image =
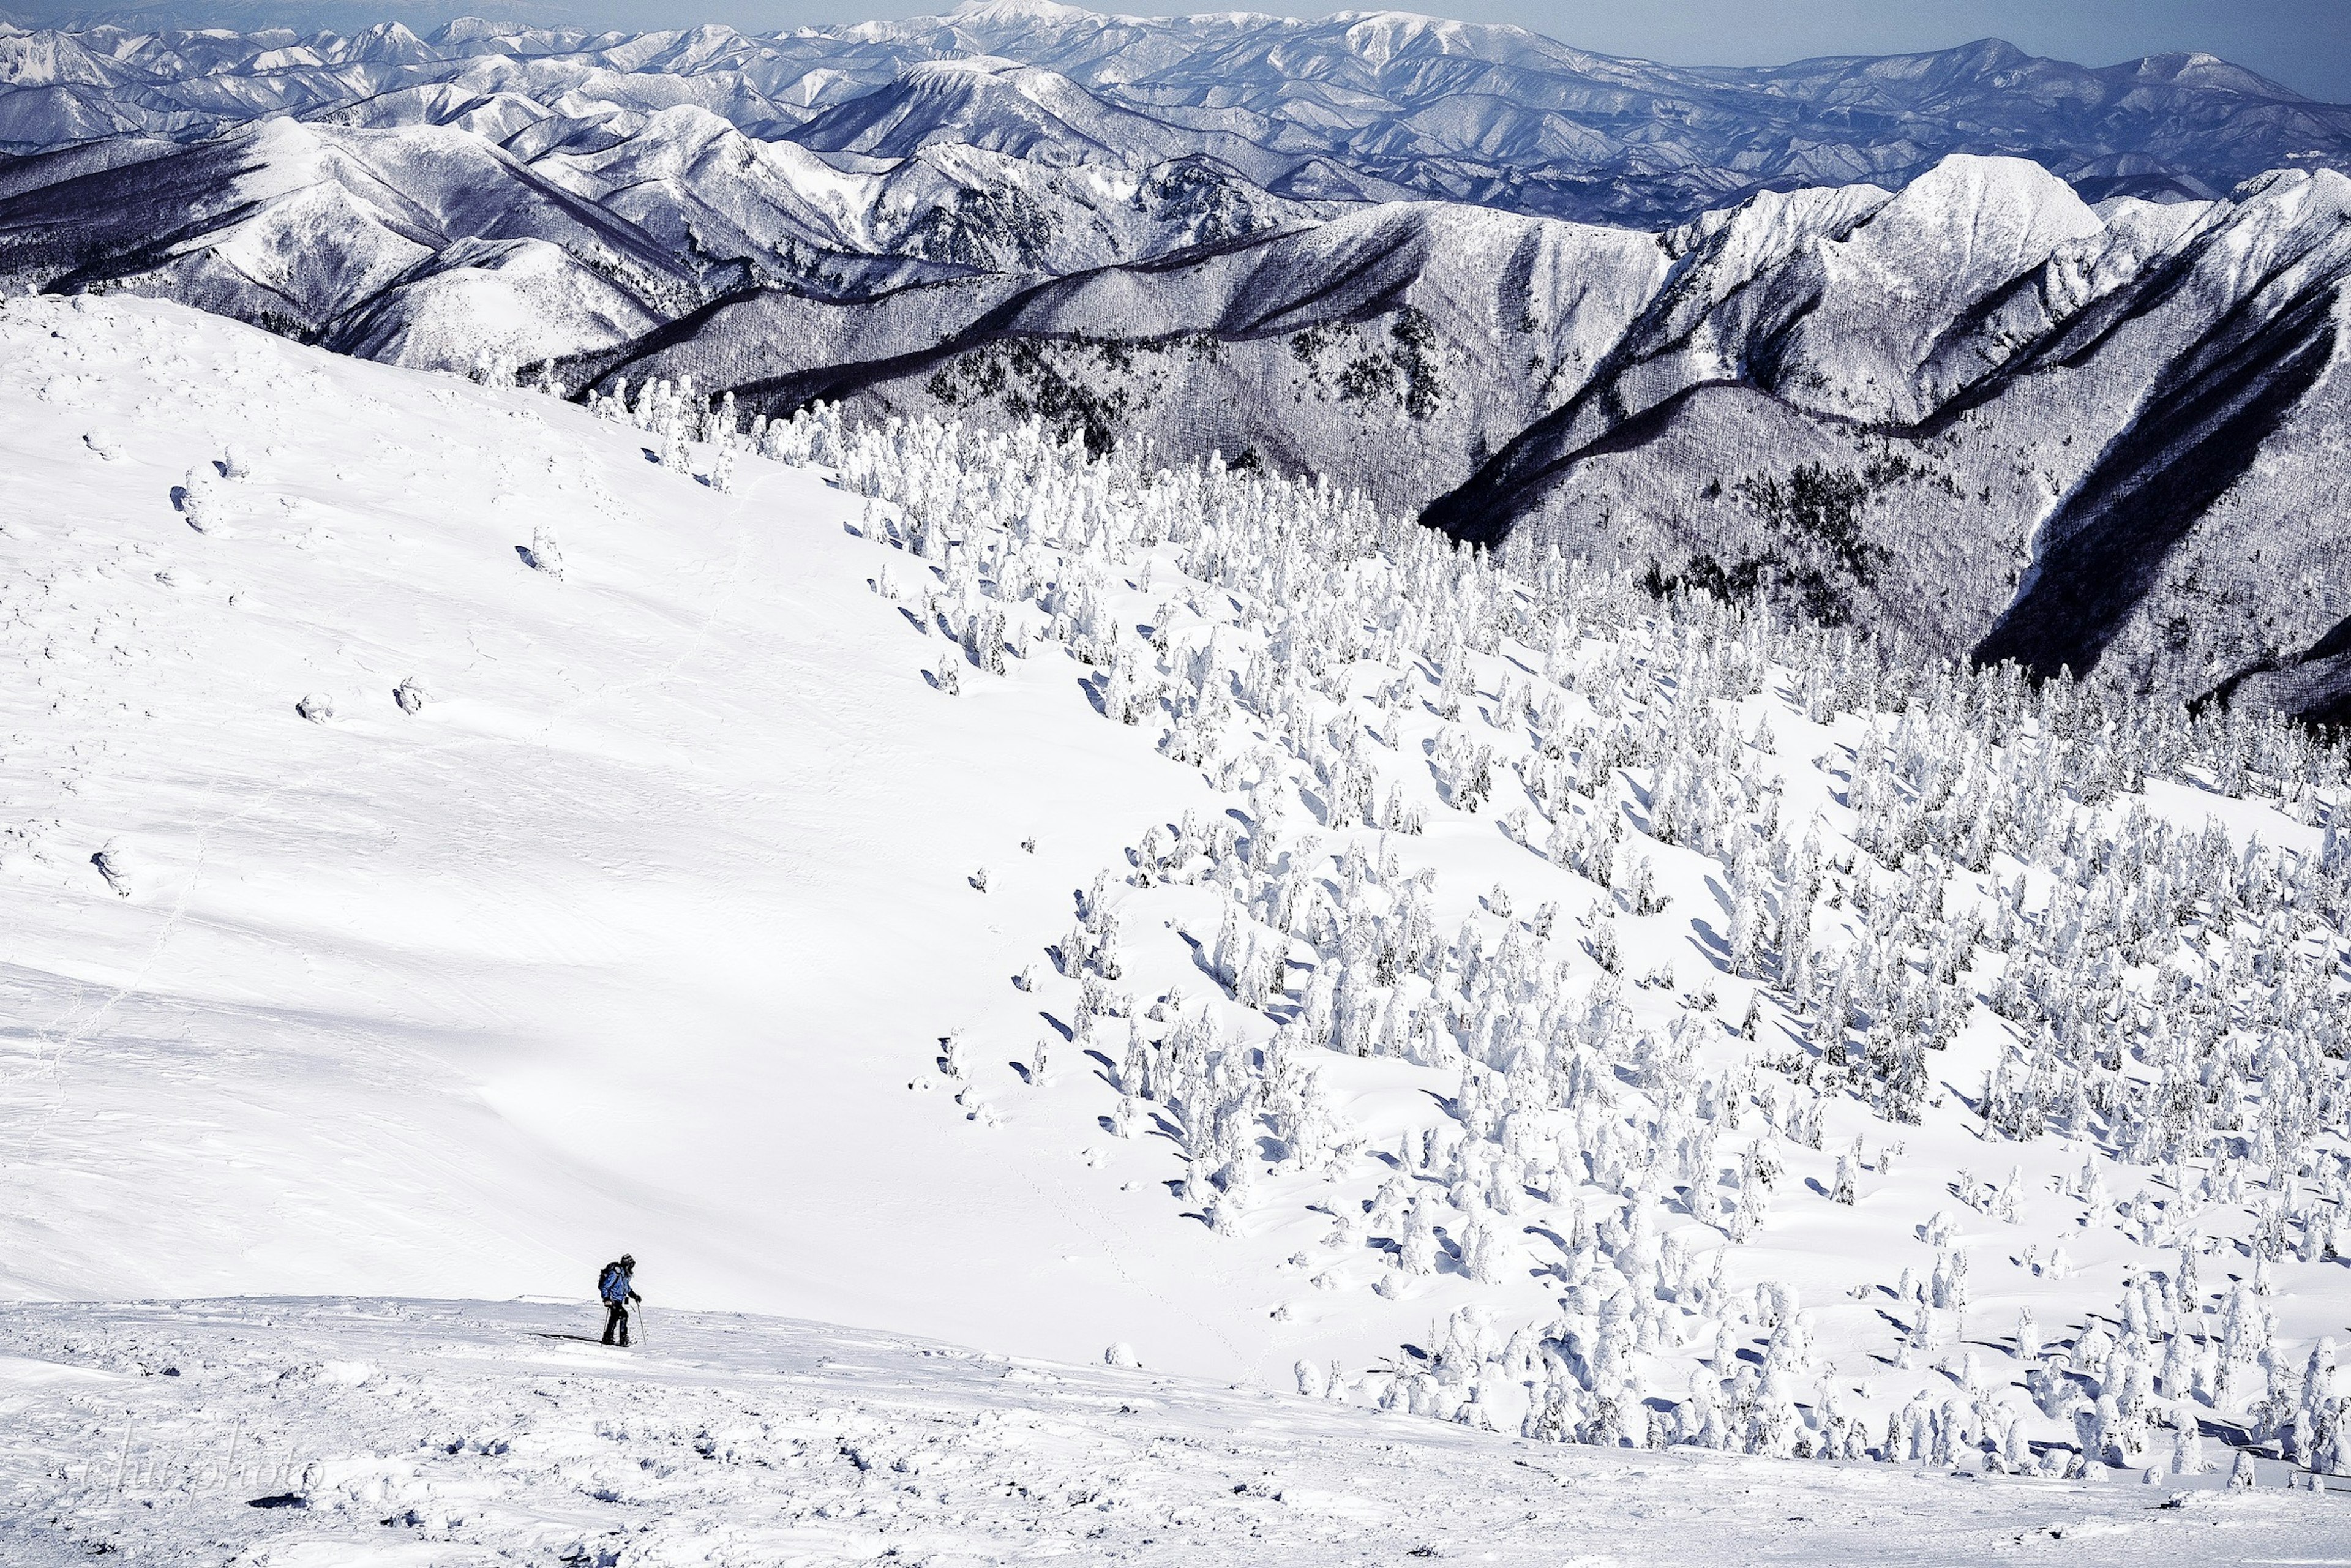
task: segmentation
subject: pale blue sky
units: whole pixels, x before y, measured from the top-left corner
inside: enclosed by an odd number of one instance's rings
[[[1468,20],[1516,23],[1581,47],[1680,64],[1776,64],[1817,55],[1920,51],[1999,36],[2032,53],[2105,66],[2148,53],[2201,50],[2220,55],[2313,98],[2351,103],[2351,0],[1441,0],[1401,6]],[[946,11],[953,0],[0,0],[0,14],[32,22],[99,12],[138,11],[181,25],[324,25],[345,30],[362,19],[396,18],[420,24],[469,11],[496,16],[646,28],[722,21],[748,31]],[[1272,10],[1299,16],[1376,7],[1376,0],[1342,5],[1241,0],[1197,8]],[[1158,14],[1188,8],[1162,0],[1098,1],[1097,8]]]

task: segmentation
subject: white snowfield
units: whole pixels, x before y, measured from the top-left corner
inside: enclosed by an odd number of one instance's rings
[[[1685,1448],[1656,1453],[1545,1445],[1450,1425],[1140,1371],[1071,1367],[852,1330],[726,1314],[657,1314],[652,1348],[622,1353],[578,1340],[589,1320],[577,1309],[516,1303],[253,1301],[120,1309],[32,1308],[0,1320],[0,1556],[16,1568],[91,1562],[272,1568],[465,1568],[505,1563],[764,1568],[874,1562],[961,1565],[1050,1562],[1338,1565],[1430,1560],[1553,1568],[1672,1563],[2327,1563],[2342,1557],[2343,1502],[2299,1492],[1948,1477],[1875,1465],[1799,1465]]]
[[[1466,1490],[1577,1443],[1812,1460],[1754,1484],[1809,1519],[1856,1488],[2016,1542],[2020,1517],[1895,1470],[2148,1478],[2179,1490],[2351,1472],[2346,1309],[2344,758],[2294,730],[1912,663],[1543,561],[1473,559],[1333,491],[935,427],[848,430],[828,413],[743,433],[665,382],[590,407],[329,355],[168,303],[83,297],[0,307],[5,713],[0,1284],[30,1298],[586,1296],[599,1263],[630,1248],[653,1305],[816,1319],[1065,1363],[1118,1360],[1349,1406],[1265,1443],[1311,1442],[1323,1489],[1396,1507],[1374,1447],[1395,1441]],[[35,1356],[79,1363],[184,1314],[72,1308],[10,1313]],[[1654,1452],[1595,1468],[1593,1487],[1708,1493],[1740,1469]],[[2351,1521],[2219,1501],[2195,1519],[2346,1533]],[[712,1357],[806,1356],[810,1331],[751,1325]],[[1583,1508],[1517,1478],[1482,1529]],[[346,1307],[300,1304],[245,1310],[325,1337]],[[421,1507],[398,1538],[423,1563],[457,1536]],[[1220,1514],[1212,1559],[1275,1560]],[[1764,1532],[1719,1555],[1834,1554]],[[1123,1469],[1098,1424],[1070,1463]],[[1545,1562],[1618,1549],[1543,1537]]]
[[[1041,1022],[1010,980],[1067,922],[1071,894],[1148,817],[1210,804],[1202,782],[1086,708],[1073,667],[957,704],[925,683],[925,643],[865,584],[885,555],[844,529],[864,503],[763,461],[730,497],[646,463],[643,441],[549,399],[349,361],[175,306],[10,300],[0,313],[5,434],[5,810],[0,873],[7,984],[0,1279],[11,1291],[64,1296],[381,1291],[474,1295],[589,1291],[600,1263],[633,1247],[654,1298],[956,1335],[998,1350],[1079,1356],[1127,1338],[1162,1363],[1286,1376],[1293,1354],[1248,1331],[1273,1304],[1262,1262],[1172,1217],[1153,1159],[1066,1113],[1040,1146],[973,1135],[949,1093],[925,1093],[939,1036],[989,1017],[1025,1056]],[[556,536],[561,580],[520,559],[543,531]],[[427,695],[413,716],[393,697],[412,677]],[[296,711],[314,693],[332,699],[324,724]],[[985,897],[965,881],[984,862],[998,873]],[[251,477],[214,473],[234,448]]]

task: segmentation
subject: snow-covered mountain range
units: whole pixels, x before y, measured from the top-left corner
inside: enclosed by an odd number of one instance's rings
[[[2032,57],[1995,40],[1919,56],[1814,59],[1778,68],[1688,68],[1591,54],[1523,30],[1380,11],[1307,20],[1238,13],[1153,19],[1098,14],[1042,0],[977,0],[948,16],[748,37],[721,26],[638,36],[454,21],[425,39],[393,23],[352,36],[164,32],[113,26],[11,37],[0,104],[0,143],[31,151],[125,131],[183,139],[268,113],[310,114],[389,93],[415,94],[447,116],[487,98],[476,113],[647,114],[690,102],[759,139],[898,158],[937,144],[978,146],[1050,164],[1209,157],[1293,198],[1416,194],[1573,218],[1656,225],[1735,203],[1760,189],[1872,181],[1898,186],[1954,151],[2037,156],[2095,198],[2121,192],[2210,196],[2272,167],[2339,165],[2351,143],[2351,108],[2322,104],[2208,55],[2158,56],[2096,69]]]
[[[1148,436],[1163,452],[1330,474],[1468,539],[1525,531],[1670,585],[1771,595],[1792,612],[2191,700],[2217,695],[2325,719],[2346,715],[2343,344],[2351,110],[2317,104],[2204,56],[2087,70],[1987,45],[1930,56],[1816,61],[1776,70],[1696,70],[1590,56],[1526,32],[1405,16],[1123,18],[1038,4],[982,4],[940,17],[747,37],[719,26],[631,37],[454,22],[425,40],[393,24],[358,34],[0,33],[0,276],[57,292],[130,290],[180,299],[351,353],[429,367],[517,361],[578,389],[673,378],[771,416],[823,398],[859,416],[943,414],[1005,426],[1036,414],[1097,446]]]
[[[566,367],[587,380],[686,376],[774,413],[821,398],[861,416],[1046,417],[1099,446],[1144,434],[1176,455],[1217,450],[1291,473],[1332,473],[1464,539],[1532,537],[1670,584],[1766,593],[1806,616],[1895,632],[1938,653],[1973,652],[2181,700],[2218,694],[2326,720],[2345,718],[2351,423],[2342,367],[2350,362],[2351,179],[2282,171],[2215,203],[2085,202],[2032,162],[1953,156],[1897,193],[1865,185],[1766,195],[1660,235],[1440,204],[1384,204],[1153,261],[1039,281],[969,278],[852,303],[763,289],[719,301],[629,346]]]

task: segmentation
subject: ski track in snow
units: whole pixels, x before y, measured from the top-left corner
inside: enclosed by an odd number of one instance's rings
[[[21,1307],[1,1319],[0,1558],[28,1568],[92,1560],[261,1568],[436,1568],[515,1561],[610,1565],[1037,1563],[1361,1564],[1425,1559],[1582,1568],[1669,1562],[2125,1564],[2335,1562],[2346,1535],[2341,1500],[2298,1492],[1947,1478],[1902,1469],[1550,1447],[1442,1424],[1134,1370],[1070,1367],[825,1325],[723,1314],[656,1312],[648,1346],[626,1353],[588,1343],[597,1315],[568,1305],[368,1300],[245,1300],[130,1306]]]

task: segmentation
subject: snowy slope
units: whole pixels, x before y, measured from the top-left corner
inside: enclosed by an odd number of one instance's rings
[[[1783,1465],[1687,1450],[1662,1455],[1561,1448],[1148,1372],[1061,1365],[847,1329],[733,1316],[657,1314],[651,1345],[627,1354],[580,1343],[582,1312],[545,1304],[266,1300],[165,1306],[16,1310],[0,1327],[0,1387],[13,1437],[0,1460],[0,1552],[27,1568],[120,1552],[130,1563],[286,1568],[526,1562],[810,1564],[893,1559],[999,1564],[1062,1556],[1151,1563],[1356,1563],[1421,1556],[1541,1566],[1708,1561],[1949,1564],[2029,1560],[2092,1568],[2224,1560],[2322,1561],[2340,1544],[2346,1499],[2266,1490],[2234,1494],[2190,1479],[2157,1488],[1915,1475],[1868,1467]]]
[[[51,1295],[569,1293],[625,1244],[658,1301],[788,1312],[1079,1362],[1124,1343],[1145,1362],[1541,1437],[2064,1471],[2110,1466],[2209,1475],[2230,1443],[2325,1469],[2351,1465],[2351,1408],[2326,1336],[2340,1333],[2351,1159],[2343,1141],[2344,755],[2258,717],[2183,716],[1767,626],[1559,561],[1470,556],[1328,486],[1092,459],[1041,433],[845,426],[831,413],[734,435],[669,383],[581,408],[330,356],[161,302],[11,300],[7,435],[24,512],[8,525],[9,842],[0,862],[13,1017],[5,1263],[16,1290]]]
[[[902,619],[866,587],[873,552],[841,529],[857,507],[810,477],[770,470],[729,497],[647,465],[635,444],[562,404],[347,361],[177,308],[120,300],[77,311],[13,301],[0,320],[23,356],[7,395],[20,519],[9,527],[13,654],[8,966],[20,1033],[9,1077],[10,1286],[66,1294],[285,1290],[559,1291],[631,1242],[668,1299],[777,1309],[1075,1354],[1134,1336],[1167,1359],[1238,1368],[1266,1354],[1223,1327],[1262,1312],[1263,1286],[1207,1238],[1131,1229],[1163,1209],[1080,1159],[1081,1126],[1008,1167],[996,1145],[948,1138],[949,1096],[908,1092],[937,1037],[977,1016],[1028,1013],[1008,979],[1146,801],[1175,811],[1201,794],[1139,742],[1116,747],[1060,681],[956,706],[925,686]],[[234,444],[255,476],[217,482],[219,521],[194,533],[171,498]],[[561,582],[518,561],[542,527],[560,536]],[[89,859],[110,843],[134,869],[118,898]],[[392,696],[413,675],[434,699],[412,719]],[[315,692],[332,699],[333,722],[305,724],[294,706]],[[963,881],[984,860],[1002,877],[985,900]]]

